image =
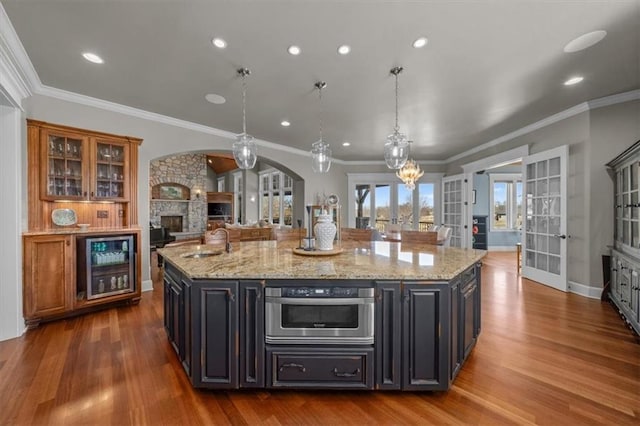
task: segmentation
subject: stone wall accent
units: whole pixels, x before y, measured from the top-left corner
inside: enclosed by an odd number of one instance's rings
[[[160,184],[177,183],[188,187],[191,192],[191,199],[187,201],[167,200],[150,200],[150,221],[153,226],[160,226],[160,217],[166,215],[183,215],[183,232],[202,232],[206,231],[207,207],[206,203],[207,171],[206,156],[202,154],[181,154],[150,161],[149,195],[153,186]]]

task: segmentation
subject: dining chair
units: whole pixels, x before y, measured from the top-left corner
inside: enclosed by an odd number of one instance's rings
[[[433,245],[437,244],[437,238],[438,232],[426,231],[401,231],[401,243],[416,243],[429,244]]]
[[[437,245],[446,246],[444,247],[449,247],[452,232],[452,228],[444,226],[443,226],[438,229],[437,233]]]
[[[342,241],[371,241],[373,238],[373,233],[372,229],[345,228],[341,228],[341,237]]]
[[[300,239],[307,236],[307,232],[305,228],[275,228],[274,231],[276,241],[300,241]]]

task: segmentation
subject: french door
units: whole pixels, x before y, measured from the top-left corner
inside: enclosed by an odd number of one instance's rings
[[[467,190],[466,180],[463,174],[443,178],[442,183],[442,209],[443,225],[452,228],[450,243],[450,247],[465,247],[465,242],[466,234],[465,229],[467,213],[466,209],[467,206],[465,202]]]
[[[567,169],[568,147],[566,145],[523,158],[523,177],[526,214],[524,214],[524,233],[522,241],[522,276],[560,290],[567,292],[567,205],[566,201],[567,189]]]

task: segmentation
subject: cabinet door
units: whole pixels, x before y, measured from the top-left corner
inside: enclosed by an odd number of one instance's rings
[[[192,283],[187,279],[181,279],[180,282],[181,287],[180,310],[180,325],[182,344],[182,352],[179,354],[184,368],[188,376],[191,376],[192,354],[192,342],[191,299]]]
[[[93,200],[104,200],[123,201],[128,200],[129,194],[129,144],[105,139],[94,139],[92,144],[91,163],[91,189],[90,198]]]
[[[449,308],[448,284],[407,284],[404,289],[403,300],[403,390],[445,390],[449,388],[448,369],[448,354],[450,326],[447,315]]]
[[[70,235],[45,235],[45,236],[24,237],[23,293],[24,297],[23,313],[28,325],[38,324],[39,320],[49,316],[63,314],[73,309],[73,301],[75,286],[75,277],[73,265],[74,252]]]
[[[88,169],[86,158],[88,158],[88,141],[85,136],[67,132],[45,129],[41,131],[41,156],[40,160],[41,190],[40,198],[44,200],[80,200],[86,198],[88,185],[87,179]]]
[[[238,341],[237,326],[238,320],[237,303],[238,283],[234,281],[207,281],[194,283],[192,288],[193,336],[193,351],[194,357],[199,357],[199,361],[194,362],[192,366],[192,382],[195,387],[214,388],[238,388],[238,382]]]
[[[265,343],[264,342],[264,315],[263,286],[261,282],[257,281],[242,281],[240,284],[240,313],[239,317],[240,333],[240,364],[239,368],[240,376],[239,386],[245,388],[263,388],[265,383],[264,362]]]
[[[460,311],[461,300],[460,293],[460,280],[456,279],[450,286],[450,367],[450,380],[452,380],[458,375],[462,360],[462,345],[460,341]]]
[[[375,330],[376,372],[375,383],[376,389],[400,389],[401,385],[401,301],[400,282],[376,282]]]
[[[462,349],[463,355],[463,359],[466,360],[476,342],[476,326],[476,294],[477,286],[475,280],[473,280],[465,285],[462,291],[462,301],[461,306],[462,310],[461,315],[461,336],[463,344]]]

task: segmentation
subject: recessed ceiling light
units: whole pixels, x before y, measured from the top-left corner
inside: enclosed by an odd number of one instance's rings
[[[221,49],[225,48],[227,47],[227,43],[224,39],[218,38],[213,38],[212,41],[213,45]]]
[[[104,60],[99,56],[93,53],[87,52],[86,52],[81,55],[85,58],[85,59],[93,63],[100,64],[104,63]]]
[[[428,40],[426,37],[421,37],[417,39],[412,44],[414,48],[421,48],[425,46],[427,44]]]
[[[284,127],[288,127],[292,124],[289,121],[285,120],[283,120],[280,124]]]
[[[208,159],[208,163],[210,163],[211,165],[212,161],[211,159],[210,159]]]
[[[581,82],[584,78],[581,76],[577,76],[573,77],[564,82],[564,85],[568,85],[567,86],[576,84]]]
[[[289,54],[294,55],[298,55],[301,53],[301,49],[299,46],[293,45],[291,46],[289,46],[288,51]]]
[[[350,142],[344,142],[341,144],[345,147],[347,147],[351,145]]]
[[[341,45],[337,50],[339,54],[344,55],[348,55],[346,54],[350,53],[350,46],[346,45]]]
[[[223,96],[216,94],[206,94],[205,99],[209,102],[215,104],[223,104],[227,101],[226,100]]]
[[[607,34],[607,32],[603,30],[598,30],[585,34],[574,39],[565,45],[564,52],[571,53],[583,50],[592,46],[604,39]]]

